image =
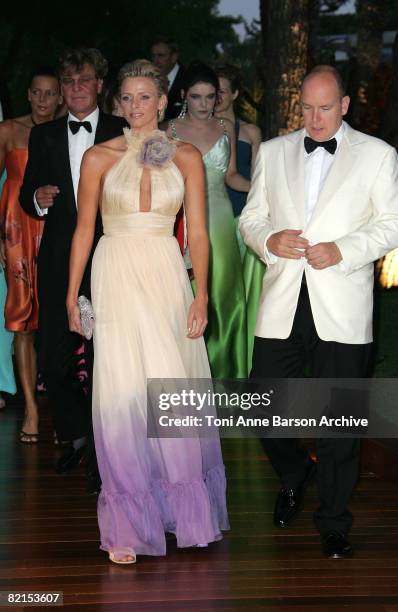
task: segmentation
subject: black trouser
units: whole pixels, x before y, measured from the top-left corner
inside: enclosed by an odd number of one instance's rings
[[[319,338],[314,323],[307,288],[303,283],[301,290],[291,334],[286,340],[262,338],[255,338],[251,378],[295,378],[304,376],[308,364],[311,377],[336,378],[361,378],[366,377],[371,344],[354,345],[323,341]],[[331,531],[349,532],[352,522],[352,515],[347,508],[350,497],[358,477],[359,463],[359,439],[317,439],[317,480],[320,502],[320,507],[314,515],[315,523],[322,535]],[[289,488],[296,488],[304,478],[307,465],[308,453],[302,448],[298,439],[264,438],[262,442],[268,456],[284,487]]]
[[[83,385],[79,380],[77,374],[77,359],[76,352],[81,344],[81,336],[69,331],[66,307],[53,309],[40,305],[39,327],[37,336],[38,358],[38,364],[46,385],[50,405],[54,415],[54,426],[59,441],[75,440],[87,435],[91,418],[91,402],[92,350],[89,343],[85,354],[87,371],[89,380],[84,383],[90,389],[88,394],[84,393]]]

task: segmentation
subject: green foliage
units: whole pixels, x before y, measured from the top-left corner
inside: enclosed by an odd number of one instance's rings
[[[321,15],[319,20],[318,31],[319,35],[323,36],[328,35],[333,35],[352,34],[357,32],[358,24],[357,14],[343,14],[341,15]]]
[[[382,25],[385,30],[393,30],[398,28],[398,4],[396,0],[356,0],[356,9],[358,16],[366,19],[368,19],[371,23],[378,11],[382,20]]]
[[[139,57],[149,57],[151,40],[158,35],[164,34],[176,40],[180,48],[180,57],[185,64],[196,58],[211,62],[217,55],[221,45],[238,44],[238,39],[232,25],[238,21],[231,17],[220,16],[217,12],[218,0],[149,0],[145,2],[128,0],[99,1],[95,0],[69,0],[65,3],[52,0],[33,0],[21,9],[21,5],[8,2],[2,8],[0,26],[0,61],[2,77],[7,79],[12,97],[14,115],[25,110],[25,93],[31,72],[38,64],[55,64],[62,48],[79,44],[98,47],[109,60],[111,72],[115,73],[124,62]]]

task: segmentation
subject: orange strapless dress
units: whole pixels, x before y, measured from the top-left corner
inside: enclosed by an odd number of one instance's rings
[[[18,332],[36,330],[38,326],[37,267],[37,257],[44,225],[44,221],[34,219],[25,213],[19,203],[19,193],[23,178],[28,156],[28,149],[15,149],[7,153],[5,162],[7,178],[2,191],[0,203],[0,220],[3,238],[5,239],[6,261],[7,296],[5,307],[5,327],[10,331]]]

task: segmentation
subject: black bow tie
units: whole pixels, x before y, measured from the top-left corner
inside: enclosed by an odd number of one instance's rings
[[[321,147],[325,148],[325,150],[332,154],[335,154],[337,146],[336,137],[329,140],[321,142],[313,140],[313,139],[307,136],[304,139],[304,145],[305,149],[308,154],[312,153],[316,148]]]
[[[92,132],[92,127],[90,122],[88,121],[81,121],[83,122],[70,120],[68,123],[70,129],[72,133],[72,134],[76,134],[82,126],[90,133]]]

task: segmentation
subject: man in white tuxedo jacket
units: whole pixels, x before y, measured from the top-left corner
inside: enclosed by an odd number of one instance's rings
[[[350,99],[344,95],[340,78],[336,70],[329,66],[316,66],[304,80],[301,96],[304,129],[263,143],[260,147],[247,204],[241,215],[239,227],[245,242],[267,265],[256,326],[252,378],[304,376],[306,364],[310,364],[312,377],[366,377],[372,334],[374,261],[398,246],[398,162],[395,150],[382,141],[354,130],[342,120],[348,109]],[[317,458],[317,475],[320,505],[313,518],[322,536],[325,553],[331,558],[345,557],[352,551],[347,536],[353,520],[347,505],[358,476],[359,440],[345,439],[318,439]],[[274,524],[284,528],[295,518],[301,504],[304,485],[315,466],[296,439],[264,439],[264,447],[283,485],[275,504]]]

